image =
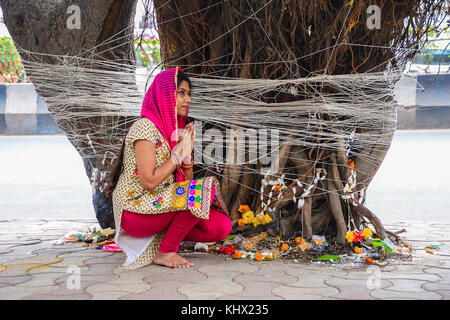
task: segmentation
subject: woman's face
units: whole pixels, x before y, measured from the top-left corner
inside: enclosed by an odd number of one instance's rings
[[[190,93],[191,95],[189,84],[187,81],[183,80],[178,88],[176,92],[176,108],[177,116],[187,116],[189,110],[189,106],[191,102]]]

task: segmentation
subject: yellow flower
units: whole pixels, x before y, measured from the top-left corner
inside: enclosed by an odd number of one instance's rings
[[[270,254],[264,255],[264,259],[267,260],[273,260],[274,258],[273,254],[272,253],[268,253]]]
[[[355,239],[354,231],[348,231],[345,236],[345,238],[346,238],[349,243],[350,241],[350,243],[354,241]]]
[[[362,249],[360,247],[356,246],[355,247],[354,249],[355,253],[360,254],[362,253]]]
[[[259,225],[261,224],[260,219],[258,217],[254,217],[252,221],[253,225],[255,228]]]
[[[370,228],[366,228],[363,230],[363,234],[364,238],[368,239],[369,238],[372,236],[372,230]]]
[[[261,224],[267,224],[271,222],[272,220],[271,216],[268,214],[264,214],[264,216],[263,214],[261,218],[260,221],[261,219]]]
[[[243,221],[246,224],[252,223],[254,218],[254,212],[252,211],[247,211],[242,215]]]

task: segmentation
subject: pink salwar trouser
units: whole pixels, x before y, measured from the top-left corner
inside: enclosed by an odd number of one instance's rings
[[[135,237],[146,237],[167,230],[164,238],[160,246],[159,251],[163,253],[177,252],[182,241],[205,242],[211,242],[220,241],[226,238],[231,230],[231,222],[228,216],[211,206],[208,220],[198,218],[191,214],[190,210],[180,211],[176,211],[159,214],[142,214],[131,212],[124,210],[122,215],[121,226],[126,233]],[[211,199],[214,199],[214,188],[211,195]]]

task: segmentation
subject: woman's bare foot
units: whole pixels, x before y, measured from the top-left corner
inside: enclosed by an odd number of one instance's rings
[[[182,257],[176,252],[168,253],[163,253],[158,250],[156,256],[155,254],[154,263],[157,264],[167,266],[173,268],[185,268],[194,266],[195,265]]]

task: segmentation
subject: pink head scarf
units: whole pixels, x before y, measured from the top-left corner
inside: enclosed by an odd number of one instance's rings
[[[177,89],[177,72],[183,72],[183,68],[177,67],[159,73],[155,78],[147,92],[142,105],[141,116],[147,118],[152,121],[164,137],[168,144],[171,151],[173,150],[177,142],[176,140],[178,136],[178,129],[185,128],[185,125],[187,116],[176,116],[176,104],[175,93]],[[182,169],[178,168],[177,170],[176,179],[177,182],[186,180],[186,177]]]

